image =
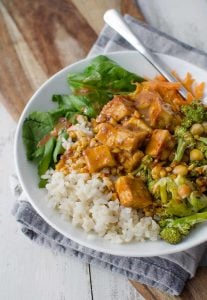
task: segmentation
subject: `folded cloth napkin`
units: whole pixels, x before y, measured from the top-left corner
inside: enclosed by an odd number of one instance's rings
[[[159,289],[173,295],[179,295],[182,291],[186,281],[194,275],[197,267],[206,249],[207,244],[203,244],[184,252],[158,257],[145,258],[125,257],[115,256],[99,252],[93,250],[82,246],[63,236],[51,227],[41,218],[27,201],[16,176],[14,175],[11,182],[12,189],[17,200],[13,213],[17,221],[21,223],[22,232],[32,240],[42,245],[49,247],[53,250],[78,257],[85,262],[101,266],[112,271],[123,275],[129,278]],[[151,27],[140,22],[129,16],[125,16],[126,20],[135,33],[150,50],[176,56],[203,67],[207,67],[207,54],[189,46]],[[89,56],[114,51],[133,49],[128,43],[107,26],[105,26],[100,35],[97,41],[90,51]]]

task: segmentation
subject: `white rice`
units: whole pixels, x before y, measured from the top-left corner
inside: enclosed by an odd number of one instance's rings
[[[67,151],[71,148],[74,143],[73,142],[71,138],[70,137],[66,140],[65,138],[62,138],[62,147]]]
[[[68,127],[68,131],[79,131],[86,134],[87,135],[93,135],[93,131],[92,130],[89,126],[90,123],[88,122],[87,118],[81,115],[78,115],[76,119],[77,121],[78,122],[74,125],[72,125],[69,129]]]
[[[107,188],[106,181],[99,178],[99,174],[94,174],[91,178],[89,174],[78,174],[74,172],[67,175],[65,175],[61,172],[50,170],[43,177],[48,179],[48,183],[46,186],[48,193],[47,197],[48,201],[48,204],[58,211],[65,218],[70,220],[74,226],[80,226],[83,230],[87,232],[90,238],[92,233],[109,240],[114,243],[126,243],[133,240],[140,241],[151,240],[153,241],[158,239],[159,231],[159,225],[150,217],[143,217],[137,210],[121,206],[119,200],[111,200],[112,195]]]

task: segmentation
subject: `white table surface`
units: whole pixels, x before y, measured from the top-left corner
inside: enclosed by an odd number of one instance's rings
[[[128,279],[97,267],[87,265],[74,258],[54,254],[48,249],[42,248],[29,240],[22,234],[18,225],[11,214],[11,210],[14,203],[14,200],[9,187],[9,176],[14,172],[13,151],[13,141],[16,125],[2,106],[0,106],[0,174],[1,178],[0,195],[0,300],[62,300],[66,299],[75,300],[140,300],[144,298],[129,284]],[[149,23],[162,30],[202,50],[207,51],[207,41],[205,37],[207,30],[207,1],[203,0],[138,0],[142,5],[144,13]]]

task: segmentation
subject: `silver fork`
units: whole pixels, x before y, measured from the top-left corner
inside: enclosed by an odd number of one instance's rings
[[[104,15],[104,21],[111,27],[116,31],[135,48],[141,54],[157,69],[159,73],[160,73],[170,82],[177,82],[177,80],[167,69],[164,63],[160,60],[158,56],[154,54],[142,44],[142,42],[137,38],[123,18],[115,9],[111,9],[107,11],[106,11]],[[183,85],[179,90],[179,92],[184,99],[187,99],[187,96],[188,92]]]

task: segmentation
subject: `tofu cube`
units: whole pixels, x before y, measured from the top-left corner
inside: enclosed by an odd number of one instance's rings
[[[106,167],[112,167],[116,165],[116,163],[113,157],[110,152],[109,148],[108,147],[104,145],[100,145],[93,148],[88,148],[84,151],[84,155],[88,168],[91,173],[98,171]]]
[[[96,136],[96,139],[103,144],[105,144],[109,147],[113,149],[113,148],[117,148],[123,150],[130,151],[130,152],[135,150],[142,145],[143,142],[148,134],[146,131],[132,131],[120,125],[112,126],[111,124],[107,123],[103,123],[99,125],[99,130]]]
[[[106,145],[111,148],[115,147],[115,141],[117,132],[116,128],[109,123],[101,123],[98,127],[98,132],[96,136],[96,139],[101,143]]]
[[[159,157],[162,159],[166,159],[170,153],[174,146],[174,140],[172,136],[169,132],[168,130],[167,130],[158,129],[154,130],[149,142],[146,147],[145,153],[152,156],[153,157]]]
[[[135,110],[134,105],[132,101],[128,100],[121,96],[115,96],[113,99],[104,106],[101,112],[101,114],[108,116],[113,118],[114,120],[119,121],[125,117],[128,116],[130,116],[133,112]]]
[[[132,131],[122,126],[117,126],[117,133],[115,141],[116,141],[116,146],[121,149],[124,150],[131,152],[139,148],[143,143],[147,135],[148,135],[146,131]]]
[[[150,135],[152,133],[152,129],[141,119],[135,117],[131,117],[131,118],[124,122],[123,125],[125,127],[131,130],[141,130],[145,131]]]
[[[158,93],[147,91],[141,91],[137,96],[135,100],[135,106],[141,114],[148,125],[154,128],[159,128],[164,129],[171,128],[173,122],[173,118],[175,115],[171,108],[171,107],[168,103],[164,102]]]
[[[116,182],[115,187],[120,201],[123,206],[137,209],[146,207],[152,204],[152,198],[147,188],[144,183],[140,178],[136,177],[124,176],[120,176]]]

